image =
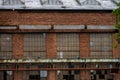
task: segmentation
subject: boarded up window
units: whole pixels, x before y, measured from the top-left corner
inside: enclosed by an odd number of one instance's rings
[[[57,33],[57,54],[59,58],[78,58],[79,56],[80,51],[79,48],[79,33]]]
[[[12,34],[0,34],[0,58],[3,59],[8,59],[12,58]]]
[[[24,34],[24,56],[27,58],[45,58],[46,56],[46,33],[39,33],[37,34]]]
[[[111,34],[109,33],[100,33],[102,34],[98,33],[100,34],[96,33],[92,33],[94,34],[90,34],[90,46],[91,54],[90,52],[91,57],[96,58],[111,58],[112,56],[112,41]]]

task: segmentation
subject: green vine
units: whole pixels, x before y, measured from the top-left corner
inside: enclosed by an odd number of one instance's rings
[[[116,17],[116,20],[115,27],[118,31],[118,33],[116,33],[116,39],[118,42],[119,45],[120,43],[120,3],[118,3],[118,8],[114,10],[113,9],[113,13]]]

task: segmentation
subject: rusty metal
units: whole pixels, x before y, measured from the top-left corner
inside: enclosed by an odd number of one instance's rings
[[[13,68],[9,69],[10,68],[6,69],[0,69],[0,71],[6,70],[4,71],[8,70],[13,71],[31,71],[44,70],[48,70],[48,71],[52,70],[56,71],[57,70],[111,70],[111,68]],[[115,70],[120,70],[119,68],[112,68]]]
[[[80,58],[82,59],[4,59],[6,60],[2,59],[1,58],[0,63],[54,63],[67,62],[85,62],[89,63],[100,62],[112,62],[110,63],[114,62],[112,63],[119,62],[120,62],[120,59],[119,58],[111,59],[113,58],[109,59],[94,59],[90,58],[86,59],[84,58]]]

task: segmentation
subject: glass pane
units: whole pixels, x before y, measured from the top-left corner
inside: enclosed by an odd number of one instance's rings
[[[77,33],[57,33],[57,49],[58,53],[57,54],[59,58],[75,58],[79,57],[80,50],[79,47],[79,34]]]
[[[45,58],[46,54],[46,33],[39,33],[37,34],[24,34],[24,57],[31,58]]]
[[[112,41],[111,34],[109,33],[92,33],[94,34],[90,34],[90,45],[91,53],[91,57],[96,58],[111,58],[112,56]]]

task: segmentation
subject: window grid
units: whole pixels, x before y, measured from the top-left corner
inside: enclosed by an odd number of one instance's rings
[[[23,3],[19,0],[3,0],[3,5],[22,5]]]
[[[43,4],[48,5],[60,5],[60,4],[59,0],[48,0],[45,2],[43,2]]]
[[[57,52],[58,58],[79,58],[80,54],[79,56],[80,53],[79,44],[79,34],[77,33],[57,33]]]
[[[42,33],[34,34],[30,33],[32,34],[24,34],[24,57],[27,58],[38,58],[36,59],[41,58],[45,58],[46,56],[46,33]]]
[[[100,3],[98,1],[94,0],[86,0],[86,1],[81,4],[84,5],[100,5]]]
[[[47,80],[47,76],[44,77],[44,75],[42,78],[41,74],[45,74],[44,73],[44,72],[47,73],[45,70],[43,73],[40,72],[42,71],[23,71],[23,75],[22,80]]]
[[[57,80],[80,80],[80,70],[58,70],[57,73]],[[80,64],[74,63],[61,63],[57,65],[57,67],[62,68],[79,68]]]
[[[0,34],[0,58],[3,59],[11,59],[12,57],[12,34]]]
[[[112,41],[111,34],[109,33],[92,33],[94,34],[90,34],[90,50],[91,50],[90,54],[92,58],[112,58]]]

